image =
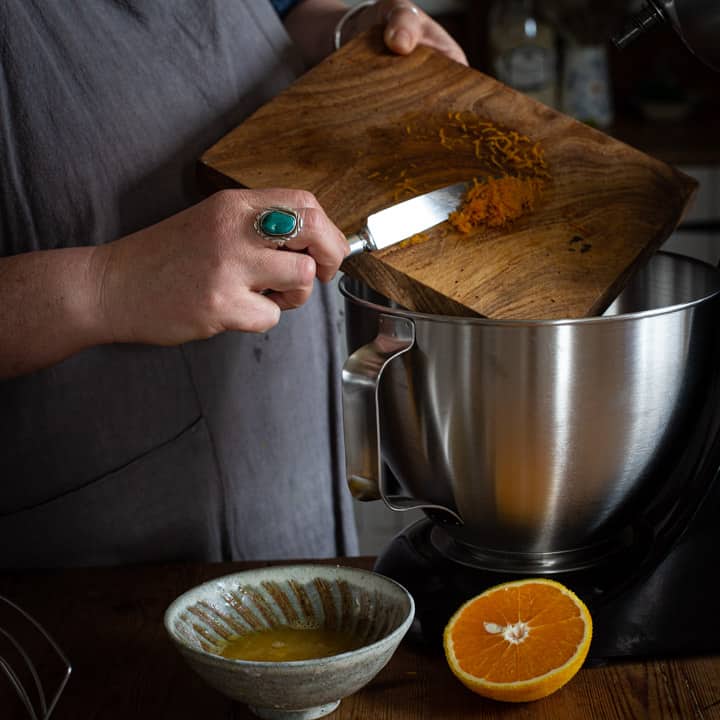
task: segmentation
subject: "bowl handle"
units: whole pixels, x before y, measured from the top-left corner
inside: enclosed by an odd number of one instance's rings
[[[420,508],[444,512],[452,516],[452,522],[462,524],[461,518],[452,510],[443,506],[409,497],[387,493],[381,453],[379,406],[379,383],[383,372],[390,362],[411,349],[415,340],[415,326],[412,319],[381,313],[378,318],[378,333],[374,340],[358,349],[346,359],[342,373],[342,398],[347,480],[351,492],[356,499],[366,501],[382,499],[391,510],[402,511]]]

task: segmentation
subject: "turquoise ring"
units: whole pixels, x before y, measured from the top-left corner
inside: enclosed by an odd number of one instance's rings
[[[254,229],[259,236],[272,242],[282,248],[289,239],[296,237],[302,229],[302,219],[297,212],[291,209],[282,207],[268,207],[260,212],[255,218]]]

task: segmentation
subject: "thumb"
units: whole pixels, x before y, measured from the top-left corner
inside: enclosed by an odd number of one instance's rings
[[[403,55],[408,54],[413,51],[418,44],[422,35],[422,19],[419,11],[414,5],[397,4],[387,14],[387,22],[384,33],[384,41],[388,48],[394,52]]]

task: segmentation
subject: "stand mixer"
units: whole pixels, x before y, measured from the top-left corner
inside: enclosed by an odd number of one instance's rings
[[[430,643],[439,643],[444,625],[460,604],[491,586],[521,576],[550,575],[571,587],[592,609],[595,631],[589,658],[599,661],[626,656],[651,656],[720,651],[720,625],[714,605],[720,582],[711,557],[720,540],[720,380],[720,270],[690,258],[660,252],[640,271],[602,317],[563,321],[504,321],[424,315],[399,308],[357,280],[344,277],[339,288],[345,297],[349,356],[343,369],[343,404],[348,482],[353,495],[360,500],[383,500],[392,511],[420,508],[426,516],[397,535],[377,560],[376,570],[404,584],[416,598],[417,629]],[[613,42],[623,48],[657,23],[669,22],[685,43],[705,63],[720,70],[720,5],[714,0],[651,0]]]
[[[616,46],[624,48],[651,28],[665,22],[669,23],[687,46],[702,61],[716,70],[720,70],[720,5],[714,0],[648,0],[647,4],[629,21],[626,28],[612,39]]]
[[[505,321],[425,315],[400,309],[356,280],[343,278],[350,355],[343,368],[343,394],[348,481],[354,496],[362,500],[381,499],[395,512],[419,507],[426,517],[399,534],[378,558],[376,569],[405,585],[415,597],[420,631],[431,642],[438,641],[444,624],[461,603],[495,584],[520,576],[550,575],[571,587],[589,605],[597,627],[590,655],[596,658],[720,649],[720,628],[710,606],[718,580],[707,551],[720,541],[715,515],[720,505],[720,367],[720,272],[709,264],[668,253],[656,253],[602,317],[563,321]],[[696,624],[699,611],[706,620]]]

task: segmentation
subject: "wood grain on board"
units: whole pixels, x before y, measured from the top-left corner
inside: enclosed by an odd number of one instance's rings
[[[424,241],[354,257],[344,262],[343,271],[411,310],[454,315],[479,315],[502,319],[556,319],[582,317],[602,313],[631,276],[670,235],[683,216],[697,182],[668,165],[521,94],[474,69],[467,68],[424,46],[404,58],[385,51],[377,31],[359,36],[303,76],[208,150],[201,159],[201,177],[212,187],[241,186],[251,188],[288,187],[312,190],[330,217],[347,235],[358,230],[368,215],[412,195],[466,179],[484,180],[493,170],[470,142],[448,147],[440,137],[454,118],[475,118],[521,134],[542,146],[551,178],[536,206],[509,226],[463,234],[444,223],[423,234]]]

